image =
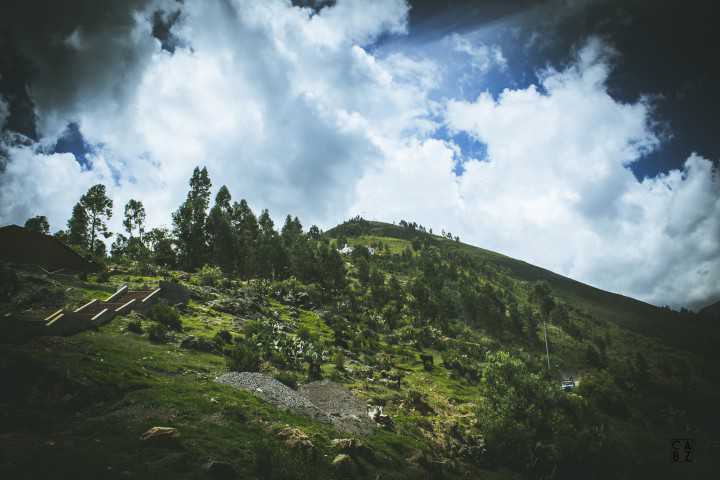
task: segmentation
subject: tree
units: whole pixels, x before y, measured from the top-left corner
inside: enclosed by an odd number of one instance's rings
[[[344,261],[336,249],[322,246],[320,252],[323,273],[321,281],[326,288],[335,291],[340,291],[346,286],[346,273]]]
[[[244,198],[239,203],[235,202],[232,209],[231,222],[232,228],[235,236],[236,248],[236,267],[239,274],[244,278],[248,278],[256,274],[257,270],[257,246],[259,234],[259,228],[257,218]]]
[[[362,285],[367,285],[370,278],[370,271],[369,264],[366,258],[362,256],[358,256],[354,261],[357,271],[358,278]]]
[[[85,210],[88,221],[88,250],[94,253],[97,249],[96,241],[101,235],[108,239],[112,235],[104,221],[112,217],[112,211],[113,203],[106,193],[106,187],[101,184],[97,184],[89,188],[86,194],[81,197],[79,204]]]
[[[146,233],[145,240],[147,242],[152,253],[153,260],[157,265],[173,266],[175,263],[175,252],[173,249],[173,243],[169,231],[165,228],[155,228]]]
[[[172,216],[175,236],[177,240],[178,254],[181,265],[188,269],[194,269],[205,263],[207,244],[206,220],[210,194],[211,182],[206,168],[195,167],[189,183],[190,187],[186,200]]]
[[[283,278],[286,276],[288,263],[287,254],[284,248],[280,237],[274,227],[274,223],[271,218],[267,209],[262,211],[258,221],[259,226],[258,249],[258,272],[262,277],[273,279]]]
[[[487,438],[488,452],[491,456],[520,468],[531,470],[550,468],[559,460],[559,453],[552,443],[568,422],[562,418],[563,410],[557,407],[560,394],[555,386],[543,380],[542,376],[529,370],[524,362],[505,351],[499,351],[488,354],[482,368],[482,380],[483,398],[478,407],[478,418],[482,419],[483,431]],[[541,463],[537,464],[535,459],[540,459]]]
[[[287,215],[283,226],[281,232],[281,237],[285,245],[288,249],[292,247],[299,239],[303,232],[303,228],[297,216],[293,218],[289,215]]]
[[[312,239],[313,240],[318,241],[320,240],[322,235],[322,231],[316,225],[312,225],[309,230],[308,233],[308,237]]]
[[[388,292],[385,286],[385,278],[382,272],[378,268],[373,268],[370,273],[369,278],[369,283],[371,291],[371,295],[374,303],[377,308],[381,308],[388,302],[389,298]]]
[[[133,233],[136,228],[138,231],[138,236],[142,242],[142,236],[144,232],[144,224],[146,217],[146,213],[143,204],[139,200],[130,199],[124,207],[124,216],[123,225],[131,238],[133,237]]]
[[[46,235],[49,234],[49,224],[46,216],[39,215],[26,220],[24,227],[29,230]]]
[[[110,253],[112,257],[116,258],[124,256],[127,254],[128,242],[128,237],[122,234],[118,233],[115,238],[114,242],[112,243]]]
[[[231,195],[227,187],[224,184],[219,190],[216,196],[215,205],[213,206],[207,219],[207,230],[209,249],[212,263],[221,267],[226,273],[235,270],[235,238],[233,234],[231,222],[232,218]]]
[[[87,213],[80,203],[78,201],[73,208],[72,214],[67,224],[68,228],[67,237],[68,242],[72,245],[80,246],[86,248],[88,244],[88,218]]]

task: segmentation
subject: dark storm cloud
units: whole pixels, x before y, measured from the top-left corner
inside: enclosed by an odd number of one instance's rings
[[[716,105],[720,105],[720,67],[716,60],[720,55],[720,44],[716,31],[720,18],[717,2],[709,0],[671,1],[621,0],[571,0],[521,1],[473,0],[447,1],[411,0],[410,37],[398,40],[410,44],[417,41],[432,41],[454,32],[474,31],[493,24],[502,24],[489,40],[502,46],[512,74],[511,86],[523,87],[539,82],[536,73],[548,65],[561,66],[571,63],[578,48],[591,36],[601,37],[618,52],[612,72],[607,83],[609,93],[618,101],[631,103],[645,97],[654,106],[654,129],[663,140],[663,146],[632,166],[639,179],[680,167],[693,151],[717,162],[720,157],[720,138],[717,134],[720,122]],[[506,84],[485,86],[497,95]]]
[[[167,51],[172,51],[177,44],[170,30],[179,17],[174,1],[154,2],[166,7],[165,12],[160,9],[154,12],[152,32],[132,34],[137,27],[136,15],[152,15],[144,10],[150,5],[150,0],[131,0],[119,2],[100,2],[93,0],[62,2],[50,0],[33,0],[20,2],[1,2],[0,8],[0,94],[9,99],[11,114],[6,126],[33,138],[46,134],[58,134],[66,125],[54,124],[52,115],[43,118],[41,124],[35,126],[34,106],[42,113],[57,113],[72,117],[74,106],[106,95],[111,90],[117,102],[122,103],[139,76],[141,60],[154,50],[152,35],[156,37]]]
[[[167,12],[163,10],[158,10],[154,12],[152,19],[153,24],[152,35],[160,41],[163,49],[171,53],[174,53],[175,49],[183,43],[172,31],[173,26],[179,21],[181,14],[181,10],[179,9],[171,12]]]
[[[720,105],[720,67],[715,59],[720,58],[720,42],[717,34],[720,12],[715,1],[707,0],[674,1],[618,0],[551,0],[542,2],[448,2],[413,2],[410,18],[418,25],[433,21],[437,30],[458,28],[471,29],[501,18],[509,19],[505,33],[495,40],[501,44],[515,79],[523,86],[538,81],[534,74],[548,65],[562,66],[571,63],[577,49],[591,36],[601,37],[618,52],[607,84],[609,93],[619,102],[632,103],[647,97],[654,109],[655,130],[664,141],[662,147],[634,165],[633,170],[639,178],[650,177],[680,167],[693,151],[717,162],[720,157],[720,122],[716,105]]]

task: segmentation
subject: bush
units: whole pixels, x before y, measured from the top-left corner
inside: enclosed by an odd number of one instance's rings
[[[225,349],[226,362],[228,367],[231,371],[246,372],[255,372],[259,371],[260,363],[260,358],[256,351],[244,344],[238,344],[233,347],[229,347]]]
[[[335,360],[335,366],[337,371],[344,371],[345,369],[345,357],[343,352],[342,351],[338,351],[335,355],[334,362]]]
[[[149,339],[153,342],[160,343],[165,343],[169,340],[168,331],[166,327],[161,324],[155,323],[150,326],[148,330],[149,335]]]
[[[201,285],[210,286],[217,286],[223,278],[223,274],[221,269],[217,266],[213,265],[204,265],[198,273],[199,280]]]
[[[203,352],[214,353],[218,351],[218,345],[214,341],[207,338],[193,336],[189,336],[183,340],[180,344],[181,348]]]
[[[228,344],[232,343],[232,336],[230,332],[226,330],[222,330],[218,332],[217,332],[214,338],[215,338],[215,342],[220,345],[221,344]]]
[[[306,326],[300,326],[297,332],[298,337],[303,340],[307,341],[311,341],[312,337],[312,336],[309,330]]]
[[[292,389],[296,390],[298,386],[298,379],[297,375],[296,375],[291,372],[287,372],[281,371],[274,376],[275,379]]]
[[[97,282],[102,283],[106,283],[108,282],[110,278],[110,274],[108,270],[107,269],[103,269],[96,275]]]
[[[0,265],[0,300],[6,300],[11,298],[20,288],[20,281],[15,271],[8,267]]]
[[[127,331],[134,333],[141,334],[143,333],[143,329],[140,320],[133,320],[128,323],[127,327]]]
[[[627,414],[627,409],[623,400],[623,396],[622,392],[616,384],[612,375],[605,370],[601,369],[591,371],[583,376],[582,380],[578,386],[577,393],[587,398],[601,409],[613,415],[619,416],[623,416]]]
[[[151,307],[148,313],[148,317],[153,320],[168,327],[169,328],[176,331],[182,331],[182,324],[179,313],[175,308],[163,303],[157,303]]]

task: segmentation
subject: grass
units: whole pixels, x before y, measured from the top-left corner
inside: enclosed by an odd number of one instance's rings
[[[28,392],[44,392],[49,397],[10,405],[1,419],[24,427],[23,437],[15,431],[8,439],[0,435],[0,446],[26,470],[37,477],[124,478],[127,471],[134,478],[201,478],[200,465],[211,459],[231,462],[243,477],[291,478],[329,478],[335,475],[330,465],[334,455],[329,441],[346,436],[323,423],[277,409],[250,394],[213,382],[227,367],[223,356],[180,349],[180,341],[189,335],[212,338],[222,329],[242,335],[234,317],[198,300],[191,300],[180,316],[184,327],[168,344],[152,344],[146,336],[125,331],[133,317],[116,317],[109,325],[68,338],[39,339],[21,346],[0,345],[0,373],[13,374],[13,365],[27,369]],[[590,368],[585,357],[585,346],[606,342],[609,361],[615,366],[629,363],[637,350],[646,355],[651,377],[662,383],[645,392],[650,398],[628,395],[628,418],[612,419],[609,430],[635,432],[639,425],[662,437],[667,405],[687,405],[687,417],[711,410],[713,396],[702,402],[703,393],[714,392],[712,359],[680,350],[697,331],[666,340],[675,330],[645,335],[646,330],[678,319],[664,310],[587,286],[503,255],[434,236],[442,249],[461,251],[489,265],[479,279],[515,298],[520,306],[532,306],[528,294],[534,281],[545,280],[550,284],[556,299],[569,305],[570,319],[579,331],[573,338],[561,325],[548,324],[551,360],[565,370],[581,373]],[[544,344],[528,345],[526,339],[506,332],[497,335],[485,330],[482,324],[422,351],[434,357],[434,369],[426,371],[411,341],[390,344],[389,332],[380,333],[376,351],[348,352],[345,372],[336,372],[332,357],[321,366],[323,376],[344,384],[366,400],[382,403],[395,422],[395,431],[379,429],[362,441],[376,454],[372,461],[358,459],[360,476],[404,478],[415,473],[407,458],[420,452],[429,456],[443,451],[451,424],[470,429],[479,403],[483,401],[483,385],[469,382],[443,366],[442,348],[480,351],[474,361],[481,366],[486,351],[507,350],[523,358],[538,371],[544,367]],[[124,282],[135,288],[156,285],[160,277],[120,273],[105,284],[68,278],[49,283],[50,291],[64,291],[63,302],[78,306],[92,298],[105,298]],[[268,297],[264,313],[291,326],[289,332],[307,331],[312,339],[333,350],[334,333],[315,311],[293,307]],[[348,240],[351,245],[369,245],[383,241],[393,254],[401,254],[410,243],[395,226],[373,222],[370,234]],[[285,425],[301,428],[313,439],[316,455],[311,459],[287,448],[273,432]],[[165,445],[150,445],[137,438],[151,426],[172,426],[181,432],[179,440]],[[393,369],[404,373],[400,390],[378,380],[380,352],[390,358]],[[407,405],[410,392],[418,392],[435,413],[425,417]],[[510,478],[509,471],[472,471],[481,478]],[[410,268],[391,272],[404,283],[417,273]],[[397,264],[384,253],[372,260],[376,267]],[[685,418],[680,411],[672,428],[681,428]],[[15,474],[0,467],[0,476],[10,478]],[[215,292],[219,295],[233,296],[233,288]],[[146,332],[152,321],[141,320]],[[448,479],[459,472],[447,469]],[[636,443],[648,438],[637,433]],[[542,324],[536,333],[542,343]],[[265,364],[269,374],[277,370]],[[697,425],[704,419],[692,418]],[[48,461],[34,462],[39,456]]]

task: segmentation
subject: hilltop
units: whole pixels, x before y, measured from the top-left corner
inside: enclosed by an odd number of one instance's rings
[[[0,302],[1,317],[43,318],[62,307],[78,307],[93,298],[104,299],[124,284],[135,290],[149,290],[163,281],[172,282],[183,295],[168,297],[149,310],[118,315],[108,324],[70,336],[40,336],[0,346],[3,387],[0,474],[8,478],[286,478],[552,478],[673,478],[688,471],[700,479],[715,468],[711,439],[718,433],[717,403],[720,399],[717,356],[706,353],[716,331],[690,314],[682,314],[597,289],[503,255],[430,233],[412,222],[394,225],[355,218],[325,232],[283,228],[289,270],[284,275],[244,274],[209,264],[197,268],[163,265],[153,256],[114,255],[100,274],[53,274],[15,265],[2,267],[9,287]],[[698,463],[668,467],[668,440],[679,433],[697,439]],[[139,438],[152,426],[176,429],[165,436]],[[559,381],[573,375],[577,388],[563,392]],[[547,333],[550,363],[548,369],[545,342]],[[256,264],[264,262],[259,249]]]

